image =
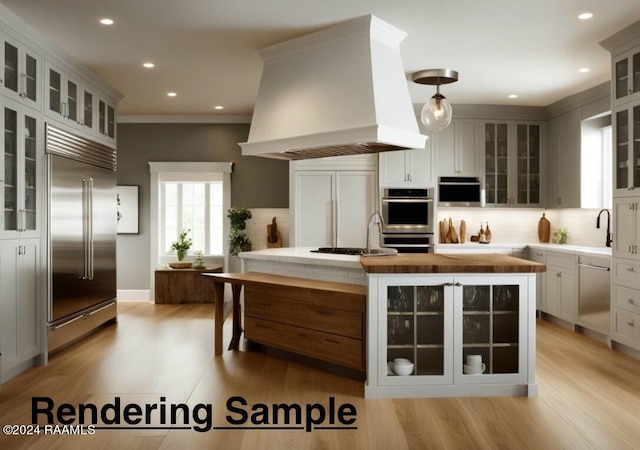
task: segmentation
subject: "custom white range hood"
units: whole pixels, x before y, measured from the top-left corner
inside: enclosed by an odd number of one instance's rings
[[[408,85],[401,59],[399,45],[407,34],[370,14],[329,28],[260,50],[264,66],[247,143],[240,143],[243,155],[297,160],[301,159],[369,153],[425,147],[427,137],[420,133],[409,94]]]

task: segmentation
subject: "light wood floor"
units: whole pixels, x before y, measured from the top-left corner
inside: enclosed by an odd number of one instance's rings
[[[0,436],[0,449],[33,448],[37,449],[110,448],[137,449],[174,448],[258,449],[263,448],[296,449],[393,449],[450,448],[613,449],[640,448],[640,362],[608,349],[605,345],[547,322],[538,322],[537,378],[540,394],[537,398],[488,398],[364,400],[362,383],[254,352],[227,352],[221,357],[213,358],[213,305],[120,304],[118,323],[53,356],[48,366],[34,368],[2,385],[0,392],[0,424],[30,424],[32,396],[51,396],[57,404],[95,403],[101,406],[121,396],[122,403],[158,403],[163,395],[168,403],[213,404],[213,425],[226,425],[226,400],[232,396],[244,396],[250,403],[318,403],[327,405],[330,397],[335,397],[338,404],[351,403],[357,408],[357,430],[316,430],[309,432],[294,430],[214,430],[204,433],[187,430],[98,430],[94,436]],[[231,328],[225,330],[227,343]]]

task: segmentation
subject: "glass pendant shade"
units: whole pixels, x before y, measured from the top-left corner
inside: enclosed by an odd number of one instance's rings
[[[437,132],[447,127],[450,123],[452,119],[452,107],[445,97],[438,92],[425,103],[421,111],[421,121],[429,131]]]

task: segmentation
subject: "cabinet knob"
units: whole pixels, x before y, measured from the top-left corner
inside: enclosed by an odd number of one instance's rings
[[[634,327],[635,326],[634,319],[633,319],[629,321],[628,320],[627,324],[632,327]]]
[[[629,298],[628,301],[629,304],[635,305],[635,301],[633,299]]]
[[[559,278],[560,278],[562,274],[559,272],[558,272],[556,276]]]
[[[633,272],[634,271],[634,267],[627,267],[627,271]]]

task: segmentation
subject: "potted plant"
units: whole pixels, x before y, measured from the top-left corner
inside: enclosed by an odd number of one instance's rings
[[[178,262],[183,260],[192,244],[192,240],[187,236],[191,229],[186,229],[181,232],[179,236],[178,240],[172,243],[171,250],[175,250],[177,254]]]
[[[230,220],[229,250],[230,256],[236,256],[240,253],[238,252],[251,250],[252,242],[244,232],[246,225],[246,221],[252,217],[251,211],[243,207],[233,207],[228,210],[227,216]]]

